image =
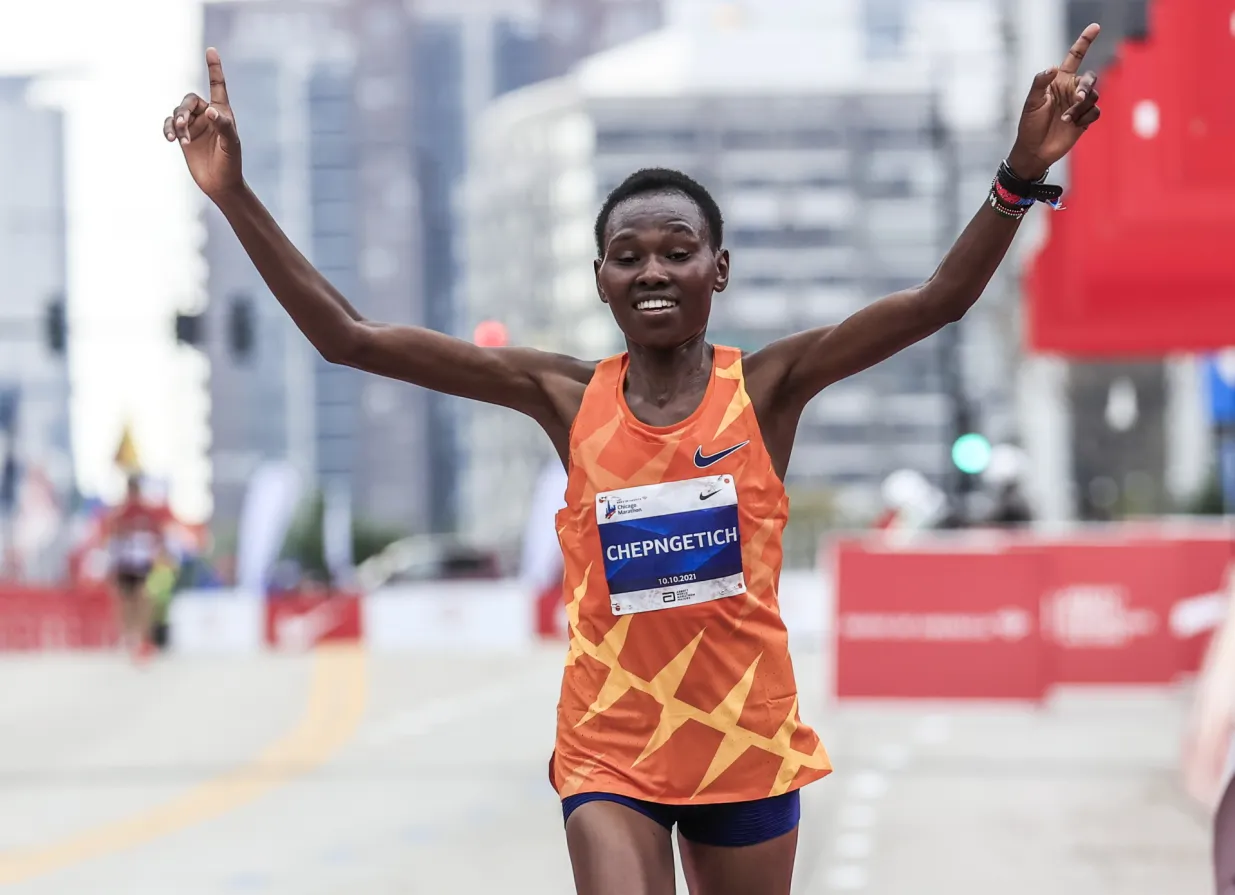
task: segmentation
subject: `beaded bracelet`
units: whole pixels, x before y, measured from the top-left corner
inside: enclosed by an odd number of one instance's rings
[[[999,193],[997,180],[992,185],[988,198],[988,202],[995,211],[1003,216],[1018,221],[1026,215],[1034,200],[1030,199],[1026,200],[1010,201],[1005,200]],[[1009,196],[1012,200],[1018,198]]]
[[[1020,220],[1037,201],[1044,201],[1057,211],[1064,208],[1061,201],[1062,188],[1045,183],[1049,169],[1037,181],[1029,181],[1016,174],[1004,159],[992,182],[988,200],[992,208],[1003,216],[1016,220]]]

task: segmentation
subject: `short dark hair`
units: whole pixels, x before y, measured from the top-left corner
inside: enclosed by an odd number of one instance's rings
[[[694,202],[702,214],[708,229],[708,236],[711,247],[717,250],[723,243],[723,217],[718,204],[706,188],[695,180],[680,171],[664,168],[648,168],[637,171],[630,175],[609,193],[595,222],[595,233],[598,255],[604,256],[604,234],[613,211],[620,203],[637,196],[659,193],[674,192],[683,194]]]

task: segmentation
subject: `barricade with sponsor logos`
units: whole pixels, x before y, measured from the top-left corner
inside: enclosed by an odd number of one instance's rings
[[[357,642],[363,639],[361,597],[358,593],[333,592],[329,593],[298,593],[273,596],[266,601],[265,626],[265,641],[270,647],[281,650],[303,651],[322,643]]]
[[[1226,608],[1220,592],[1235,549],[1225,529],[1200,525],[1137,524],[1054,536],[979,533],[924,536],[899,546],[882,537],[842,542],[831,553],[837,582],[836,625],[836,692],[839,697],[1034,698],[1027,669],[1033,663],[1041,677],[1042,691],[1057,684],[1167,684],[1197,671],[1208,640]],[[993,634],[1015,606],[1032,616],[1032,633],[1021,639]],[[1026,650],[1039,653],[1035,664],[1024,657]],[[997,681],[970,680],[995,676]]]
[[[961,534],[925,536],[899,547],[884,536],[847,540],[830,551],[825,570],[786,572],[781,578],[781,609],[797,649],[835,638],[836,692],[842,696],[1038,698],[1053,684],[1160,684],[1197,673],[1213,631],[1229,611],[1223,582],[1235,556],[1235,541],[1222,525],[1160,522],[1118,526],[1060,536]],[[170,648],[184,652],[249,652],[270,648],[299,650],[328,641],[357,641],[380,650],[436,648],[505,649],[565,637],[561,595],[535,593],[521,581],[422,582],[361,594],[305,594],[273,598],[223,589],[179,593],[170,604]],[[87,649],[114,646],[117,639],[114,599],[104,588],[80,586],[72,589],[0,588],[0,650]]]
[[[1229,598],[1226,585],[1228,570],[1235,562],[1235,541],[1230,530],[1224,526],[1171,526],[1163,532],[1177,550],[1176,577],[1172,584],[1174,597],[1168,624],[1175,644],[1177,667],[1180,674],[1193,675],[1199,673],[1213,634],[1223,621],[1228,610]]]
[[[263,651],[304,651],[322,643],[356,642],[376,651],[467,649],[482,651],[520,649],[537,642],[535,599],[519,581],[448,581],[381,587],[371,593],[301,593],[270,597],[224,589],[184,592],[173,600],[169,615],[171,650],[183,653],[212,654]]]
[[[26,587],[6,584],[0,586],[0,651],[84,650],[110,648],[118,642],[117,614],[111,593],[100,587],[88,587],[73,589]]]
[[[171,650],[185,654],[242,654],[258,652],[265,647],[266,602],[263,594],[229,589],[186,590],[173,598],[168,611],[169,645]]]
[[[457,650],[508,651],[526,648],[537,641],[537,601],[535,595],[517,580],[476,582],[460,581],[429,582],[383,588],[366,597],[363,604],[365,642],[373,650],[383,652],[410,650],[453,651]]]
[[[964,698],[1039,700],[1045,694],[1046,680],[1037,605],[1041,586],[1041,564],[1035,556],[999,546],[967,548],[958,542],[949,550],[905,550],[874,543],[841,543],[836,547],[837,615],[835,629],[837,664],[836,689],[837,697]]]
[[[1134,543],[1121,539],[1087,541],[1045,541],[1016,546],[1019,551],[1035,557],[1041,567],[1040,614],[1050,679],[1055,684],[1166,684],[1175,679],[1178,667],[1175,645],[1168,624],[1177,573],[1178,551],[1166,541]]]

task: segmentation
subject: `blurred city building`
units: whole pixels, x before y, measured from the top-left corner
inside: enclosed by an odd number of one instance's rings
[[[974,210],[1011,135],[1027,69],[1085,20],[1115,21],[1109,30],[1135,36],[1148,27],[1143,2],[1111,12],[1109,0],[1042,3],[1031,11],[1004,0],[841,0],[831,3],[616,0],[258,0],[206,5],[204,40],[224,51],[245,141],[247,176],[295,242],[362,312],[379,320],[418,323],[468,338],[485,321],[498,321],[513,342],[598,357],[623,347],[592,282],[591,221],[607,190],[639,166],[679,166],[708,184],[723,204],[735,257],[733,285],[716,305],[711,337],[751,349],[794,330],[839,320],[876,297],[924,280]],[[1113,366],[1020,358],[1022,331],[1013,260],[950,341],[939,336],[827,391],[806,411],[788,480],[798,513],[846,523],[871,519],[880,511],[879,485],[891,472],[910,468],[947,487],[960,395],[972,426],[992,443],[1023,440],[1030,457],[1028,495],[1051,519],[1090,513],[1110,477],[1140,495],[1110,508],[1155,509],[1164,503],[1163,467],[1191,486],[1198,427],[1175,425],[1199,399],[1193,362]],[[485,540],[518,540],[526,501],[551,452],[534,426],[503,411],[473,406],[322,363],[272,300],[221,218],[206,212],[210,304],[200,336],[211,362],[215,529],[232,528],[252,472],[262,460],[289,458],[318,486],[350,488],[356,515],[412,532],[460,530]],[[1137,393],[1135,425],[1113,430],[1102,411],[1127,380]],[[1127,457],[1106,475],[1106,457]]]
[[[598,47],[650,30],[659,23],[660,2],[543,3],[536,0],[401,3],[396,0],[262,0],[205,5],[204,42],[223,53],[245,144],[246,177],[297,245],[367,317],[458,332],[460,190],[467,165],[469,127],[490,99],[556,74]],[[455,437],[458,408],[450,399],[328,365],[314,354],[264,287],[220,214],[206,212],[210,305],[202,331],[203,346],[211,361],[215,530],[234,528],[249,478],[262,460],[287,458],[320,485],[342,482],[352,491],[356,515],[417,532],[455,529],[461,442]]]
[[[675,166],[698,178],[715,193],[727,217],[726,243],[733,251],[733,285],[714,303],[711,339],[752,350],[793,331],[838,321],[873,299],[928,278],[963,223],[976,211],[1009,139],[1004,80],[999,4],[993,0],[807,4],[782,1],[743,4],[680,0],[667,6],[664,29],[592,58],[560,77],[495,101],[478,124],[469,179],[467,269],[468,324],[497,319],[507,325],[513,342],[595,358],[622,350],[620,334],[595,294],[593,218],[606,192],[638,167]],[[949,472],[951,398],[942,380],[940,344],[933,338],[825,392],[804,414],[788,477],[796,508],[814,503],[856,520],[879,512],[881,482],[895,470],[911,467],[938,484]],[[502,410],[472,407],[462,517],[466,530],[498,540],[519,532],[524,506],[551,448],[535,426]],[[959,363],[977,421],[996,440],[1013,435],[1010,368],[1015,355],[1002,276],[965,324]]]
[[[420,278],[420,213],[412,114],[413,28],[403,4],[390,0],[343,2],[268,2],[207,4],[203,40],[223,53],[244,143],[247,179],[300,249],[367,316],[387,322],[424,323],[426,316]],[[206,216],[209,307],[204,325],[204,347],[210,359],[216,531],[234,526],[248,481],[262,460],[287,458],[321,487],[344,486],[351,491],[357,515],[410,531],[430,529],[434,524],[427,402],[422,392],[324,363],[302,337],[266,289],[220,214],[209,208]]]
[[[423,246],[421,261],[426,325],[439,331],[461,333],[466,322],[458,312],[463,256],[463,207],[461,194],[468,163],[468,145],[473,124],[491,99],[560,74],[584,56],[653,30],[661,23],[661,0],[473,0],[464,4],[451,0],[420,0],[415,5],[414,110]],[[457,527],[459,461],[468,453],[467,440],[457,438],[460,405],[453,397],[429,394],[432,503],[438,531]]]
[[[63,112],[31,103],[29,95],[33,80],[0,76],[0,170],[7,172],[0,195],[0,270],[5,273],[0,302],[0,486],[0,558],[19,553],[19,570],[27,579],[49,579],[58,574],[65,548],[60,513],[74,498],[70,429],[67,352],[66,227]]]

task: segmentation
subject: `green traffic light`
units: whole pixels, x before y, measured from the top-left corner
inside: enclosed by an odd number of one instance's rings
[[[974,433],[969,433],[958,438],[952,448],[952,458],[955,465],[962,473],[977,475],[984,471],[990,463],[992,455],[992,447],[990,443],[984,436]]]

